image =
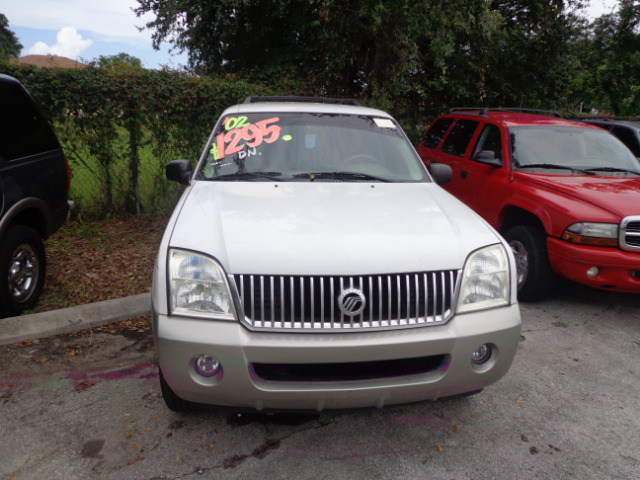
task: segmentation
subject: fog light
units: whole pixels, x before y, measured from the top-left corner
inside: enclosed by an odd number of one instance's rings
[[[490,358],[492,354],[492,347],[488,344],[483,344],[474,351],[472,355],[472,363],[475,365],[481,365],[487,362]]]
[[[220,362],[216,359],[206,354],[202,354],[194,358],[194,368],[196,372],[200,375],[204,377],[211,377],[215,375],[220,371],[221,367]]]
[[[599,268],[597,267],[592,267],[587,270],[587,276],[590,278],[595,278],[599,273]]]

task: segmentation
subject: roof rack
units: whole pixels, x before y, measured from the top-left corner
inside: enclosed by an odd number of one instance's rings
[[[480,107],[470,108],[464,107],[466,108],[451,108],[448,113],[459,113],[473,115],[473,112],[479,112],[475,115],[487,117],[487,112],[506,112],[525,113],[547,115],[563,118],[560,112],[534,109],[514,108],[492,108]]]
[[[247,96],[243,103],[270,102],[289,102],[312,103],[341,104],[346,105],[361,106],[360,102],[354,99],[343,99],[322,97],[300,96]]]

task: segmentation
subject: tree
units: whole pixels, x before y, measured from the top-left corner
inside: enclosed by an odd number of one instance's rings
[[[500,16],[492,12],[487,1],[465,0],[456,0],[446,2],[424,1],[420,14],[420,20],[423,30],[416,37],[420,58],[420,68],[416,73],[419,77],[418,84],[428,102],[432,104],[431,110],[435,110],[439,113],[447,107],[473,105],[485,103],[487,96],[487,83],[492,47],[497,41],[496,36],[499,32],[500,24]]]
[[[488,69],[490,77],[487,81],[489,90],[494,97],[489,98],[490,104],[542,108],[555,107],[557,99],[562,98],[575,73],[576,65],[571,48],[572,41],[585,25],[584,21],[575,14],[584,6],[582,0],[492,0],[490,9],[500,15],[502,20],[499,36],[494,37]]]
[[[214,2],[187,0],[138,0],[137,14],[153,13],[156,18],[145,26],[153,31],[153,41],[156,48],[164,41],[171,41],[179,50],[188,52],[190,66],[193,70],[212,75],[234,73],[255,81],[269,81],[280,78],[294,78],[300,82],[312,79],[316,91],[324,94],[370,98],[380,105],[393,105],[398,97],[420,97],[432,88],[468,91],[481,75],[465,75],[465,67],[474,66],[497,23],[485,0],[347,0],[221,0]],[[450,83],[449,72],[452,63],[460,66],[455,69],[456,80]]]
[[[584,67],[594,73],[591,78],[592,84],[597,91],[601,92],[600,98],[604,97],[608,102],[610,111],[616,115],[640,115],[640,3],[636,0],[620,0],[619,10],[614,14],[604,15],[593,22],[591,30],[590,54],[585,59]]]
[[[230,0],[219,0],[214,2],[185,0],[137,0],[140,6],[135,9],[138,16],[151,11],[156,18],[145,26],[153,31],[153,45],[157,49],[163,41],[170,41],[179,51],[188,51],[189,65],[193,70],[213,75],[224,73],[238,73],[252,77],[265,77],[293,66],[301,69],[312,66],[317,59],[308,54],[317,39],[319,20],[317,12],[320,1],[296,0],[252,0],[248,1]]]
[[[97,61],[98,65],[102,68],[114,68],[119,66],[123,66],[137,68],[142,68],[141,60],[126,53],[120,53],[116,55],[104,56],[100,56]]]
[[[0,13],[0,59],[18,58],[23,47],[18,41],[14,33],[8,29],[9,23],[5,15]]]
[[[559,109],[571,101],[577,93],[575,79],[581,75],[579,53],[591,40],[578,49],[580,35],[589,23],[578,15],[588,0],[217,0],[138,0],[137,14],[154,13],[156,19],[146,25],[151,30],[155,48],[165,41],[188,53],[190,66],[196,72],[212,75],[233,74],[256,83],[285,86],[287,93],[310,92],[323,95],[355,97],[409,119],[413,126],[421,121],[420,116],[431,117],[450,106],[515,106]]]

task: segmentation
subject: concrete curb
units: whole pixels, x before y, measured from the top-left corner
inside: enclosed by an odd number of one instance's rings
[[[138,295],[51,311],[15,317],[0,319],[0,345],[5,345],[28,339],[41,338],[90,328],[113,322],[131,319],[149,313],[151,309],[151,300],[150,293]]]

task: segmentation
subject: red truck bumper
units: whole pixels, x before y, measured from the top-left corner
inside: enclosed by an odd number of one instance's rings
[[[594,247],[572,244],[559,239],[549,237],[547,242],[548,253],[551,267],[555,273],[572,280],[595,288],[628,293],[640,293],[640,252],[627,252],[616,248]]]

